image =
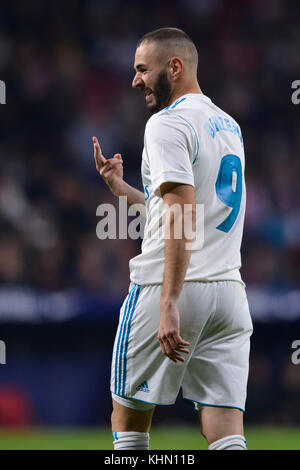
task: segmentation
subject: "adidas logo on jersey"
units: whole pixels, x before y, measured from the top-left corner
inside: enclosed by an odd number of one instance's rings
[[[141,391],[146,393],[150,393],[150,391],[147,381],[144,381],[144,382],[140,384],[140,385],[136,387],[136,390]]]

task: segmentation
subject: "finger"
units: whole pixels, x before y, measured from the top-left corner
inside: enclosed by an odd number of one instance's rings
[[[99,147],[99,149],[102,154],[102,151],[98,140],[97,137],[93,136],[93,141],[94,145],[96,145],[98,149]]]
[[[188,349],[184,348],[180,347],[182,346],[177,346],[179,347],[176,347],[175,351],[180,351],[182,353],[189,354],[190,352]]]
[[[177,345],[172,336],[171,335],[169,336],[164,338],[164,344],[166,352],[167,355],[169,355],[176,351],[175,350],[177,346]]]
[[[171,349],[171,350],[175,350],[178,346],[178,344],[173,337],[174,336],[170,334],[170,335],[167,336],[167,340]]]
[[[111,168],[105,167],[107,168],[103,168],[103,166],[100,170],[100,174],[103,178],[104,177],[106,173],[111,171]]]
[[[179,345],[186,346],[190,346],[191,344],[187,341],[183,339],[179,334],[176,339],[176,340]]]
[[[102,156],[101,155],[97,149],[95,147],[94,152],[94,159],[96,164],[96,168],[99,170],[106,162],[106,159]]]
[[[105,179],[109,179],[110,177],[114,175],[115,171],[116,170],[112,169],[104,170],[104,172],[101,168],[100,173],[100,175]]]
[[[185,362],[185,358],[179,354],[174,352],[170,354],[169,357],[173,362],[177,362],[178,361],[183,362],[181,363]]]
[[[109,161],[111,164],[111,165],[117,167],[115,166],[119,166],[123,164],[123,160],[121,159],[115,159],[114,156],[111,160],[110,158]]]
[[[165,352],[164,355],[174,362],[176,363],[179,359],[180,361],[179,356],[180,356],[177,352],[173,351],[172,351],[169,353]]]
[[[167,337],[171,346],[173,350],[179,350],[182,352],[189,353],[189,351],[186,346],[190,346],[190,343],[182,339],[182,337],[178,334],[174,334]]]
[[[184,357],[180,355],[177,351],[173,350],[174,351],[171,350],[168,341],[160,339],[159,340],[160,344],[163,354],[169,358],[172,362],[177,363],[178,361],[183,362],[185,361]]]
[[[108,159],[101,167],[100,173],[101,171],[103,172],[109,170],[114,170],[122,164],[118,162],[120,161],[113,161],[112,159]]]
[[[121,154],[116,154],[115,153],[114,158],[116,158],[123,161],[122,158]]]
[[[178,360],[170,355],[167,355],[167,356],[172,362],[177,363],[178,361]]]
[[[106,160],[101,151],[100,147],[96,144],[94,146],[94,156],[98,164],[105,164],[107,160]]]
[[[100,145],[97,138],[95,137],[93,137],[94,151],[94,155],[96,162],[97,163],[101,166],[103,164],[107,161],[103,155],[102,152]]]
[[[189,351],[186,349],[182,349],[181,347],[177,346],[172,350],[173,351],[168,352],[169,357],[176,358],[178,360],[184,361],[184,358],[182,354],[180,353],[189,354]]]
[[[105,163],[101,166],[101,170],[102,172],[112,168],[111,163],[110,161],[106,161],[106,163]]]
[[[114,165],[104,168],[101,168],[99,172],[100,172],[100,175],[105,177],[106,178],[107,178],[115,174],[116,172],[116,168],[118,168]]]
[[[158,338],[158,340],[160,344],[162,351],[164,355],[167,355],[167,348],[165,342],[162,338]]]
[[[185,363],[185,358],[176,352],[174,350],[172,353],[168,354],[168,358],[174,362],[175,362],[175,363],[179,361],[183,363],[184,361]]]
[[[118,167],[122,166],[122,160],[118,160],[111,159],[107,160],[106,161],[101,167],[101,170],[106,171],[108,169],[114,169]]]

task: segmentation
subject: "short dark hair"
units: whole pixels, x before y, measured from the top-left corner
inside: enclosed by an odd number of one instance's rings
[[[195,46],[193,42],[189,36],[182,30],[177,28],[169,27],[164,27],[166,28],[161,28],[150,32],[146,34],[139,40],[137,44],[137,49],[142,42],[151,42],[153,41],[162,42],[175,40],[179,41],[184,40],[190,42]]]
[[[194,43],[191,39],[185,32],[180,29],[171,27],[166,27],[155,30],[144,35],[137,43],[136,49],[143,43],[157,43],[158,48],[161,52],[166,51],[164,53],[172,51],[171,53],[178,54],[181,50],[181,53],[185,59],[186,62],[190,62],[191,66],[197,71],[198,59],[198,54],[197,49]]]

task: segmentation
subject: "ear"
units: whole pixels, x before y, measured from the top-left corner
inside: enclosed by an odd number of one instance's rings
[[[183,61],[178,57],[172,57],[170,60],[169,64],[171,77],[175,80],[176,80],[181,76],[183,69]]]

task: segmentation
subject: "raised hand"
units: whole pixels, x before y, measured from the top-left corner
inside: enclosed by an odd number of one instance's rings
[[[114,194],[118,196],[120,191],[120,188],[123,182],[123,162],[121,154],[115,154],[111,159],[107,159],[103,156],[101,148],[97,138],[93,136],[94,153],[94,157],[96,165],[96,169],[104,180],[107,185]]]

